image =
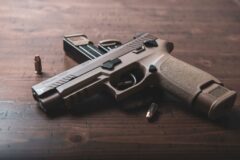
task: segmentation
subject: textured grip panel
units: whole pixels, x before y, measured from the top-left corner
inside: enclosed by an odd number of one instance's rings
[[[160,84],[162,88],[178,97],[194,107],[194,109],[207,115],[209,118],[214,119],[218,118],[226,114],[232,107],[235,101],[236,97],[236,92],[228,89],[221,85],[220,81],[211,75],[197,68],[175,58],[169,55],[165,61],[161,63],[159,68],[160,78]]]
[[[197,94],[201,91],[200,87],[210,82],[213,82],[220,83],[216,78],[205,72],[197,68],[177,59],[169,55],[169,58],[163,62],[160,66],[160,80],[161,86],[167,90],[168,91],[186,101],[191,105],[192,101]]]

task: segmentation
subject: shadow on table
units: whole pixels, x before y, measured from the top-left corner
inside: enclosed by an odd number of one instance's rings
[[[187,105],[185,104],[173,96],[169,94],[162,94],[159,90],[153,89],[146,89],[144,91],[129,97],[124,100],[120,102],[116,102],[114,98],[108,94],[105,93],[97,94],[82,101],[73,106],[70,111],[61,111],[48,114],[48,118],[54,118],[65,115],[70,112],[71,115],[77,117],[88,116],[94,114],[98,114],[101,112],[106,112],[110,110],[118,109],[121,112],[128,114],[135,114],[139,113],[146,112],[148,108],[152,102],[160,103],[160,108],[161,110],[159,114],[171,113],[174,108],[180,108],[188,114],[194,114],[198,117],[204,119],[217,125],[220,125],[228,129],[240,129],[240,108],[236,106],[233,108],[231,112],[224,117],[220,119],[213,121],[209,120],[201,114],[192,112],[191,107],[182,107]],[[153,120],[157,121],[159,116],[155,116],[158,117]]]
[[[110,95],[104,92],[96,94],[93,96],[86,98],[82,100],[77,103],[75,103],[69,111],[63,110],[54,110],[54,112],[51,112],[47,114],[49,118],[56,118],[70,113],[73,116],[88,116],[92,114],[99,114],[99,112],[106,112],[109,110],[117,109],[121,112],[125,112],[127,114],[136,114],[137,112],[141,112],[146,109],[146,107],[150,105],[154,100],[154,95],[158,95],[155,90],[151,89],[147,89],[142,92],[136,94],[127,98],[122,101],[118,102]]]
[[[121,112],[125,112],[127,114],[136,114],[137,112],[141,112],[154,101],[154,96],[152,96],[157,94],[155,89],[146,89],[144,91],[128,97],[123,100],[119,102],[118,102],[110,95],[106,93],[97,94],[93,96],[86,99],[80,103],[72,107],[71,114],[75,116],[83,116],[91,114],[96,114],[100,112],[113,109],[117,109]]]
[[[240,129],[240,108],[235,106],[236,107],[233,107],[232,111],[225,117],[221,119],[220,119],[218,123],[219,123],[225,127],[225,128],[230,129]]]

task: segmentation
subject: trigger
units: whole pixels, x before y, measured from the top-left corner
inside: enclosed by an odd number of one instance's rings
[[[116,87],[117,87],[118,90],[123,90],[132,86],[136,84],[137,83],[137,79],[135,75],[132,73],[131,73],[128,75],[123,77],[121,81],[118,82]]]

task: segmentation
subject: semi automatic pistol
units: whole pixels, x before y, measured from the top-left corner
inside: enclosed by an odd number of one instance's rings
[[[193,66],[175,58],[169,54],[173,49],[173,43],[160,39],[148,33],[144,33],[133,38],[133,39],[117,48],[110,48],[108,52],[102,52],[101,56],[92,57],[92,60],[87,61],[61,73],[40,83],[33,86],[32,89],[33,96],[38,103],[41,109],[47,113],[59,109],[69,109],[80,101],[101,91],[105,91],[109,93],[118,101],[124,100],[126,98],[139,92],[148,87],[157,87],[174,95],[188,104],[187,106],[191,107],[195,110],[205,114],[211,119],[215,119],[222,116],[233,107],[236,97],[236,92],[228,89],[215,77]],[[76,46],[82,46],[82,50],[88,53],[88,51],[85,47],[91,48],[91,42],[85,37],[75,37],[70,41]]]

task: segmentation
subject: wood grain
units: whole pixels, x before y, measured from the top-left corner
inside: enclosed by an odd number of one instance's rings
[[[95,42],[107,38],[114,38],[126,41],[138,32],[149,32],[164,39],[174,42],[175,48],[173,55],[214,75],[224,82],[226,86],[240,92],[240,9],[239,0],[177,0],[151,0],[147,1],[107,0],[96,1],[92,0],[52,0],[48,1],[34,0],[21,1],[13,0],[2,0],[0,7],[0,24],[1,28],[0,35],[0,159],[118,159],[218,159],[240,159],[240,101],[238,97],[233,111],[227,118],[220,122],[212,122],[203,117],[192,113],[184,109],[183,105],[164,96],[159,98],[162,108],[162,113],[157,121],[149,124],[145,119],[145,108],[133,113],[125,112],[108,99],[98,99],[101,103],[92,102],[88,105],[79,107],[87,107],[97,105],[98,109],[79,114],[75,113],[70,113],[54,118],[49,118],[37,108],[36,104],[31,95],[31,86],[77,64],[64,55],[62,43],[63,35],[80,32],[87,34],[89,38]],[[44,74],[40,77],[34,74],[33,60],[35,53],[42,57]]]

